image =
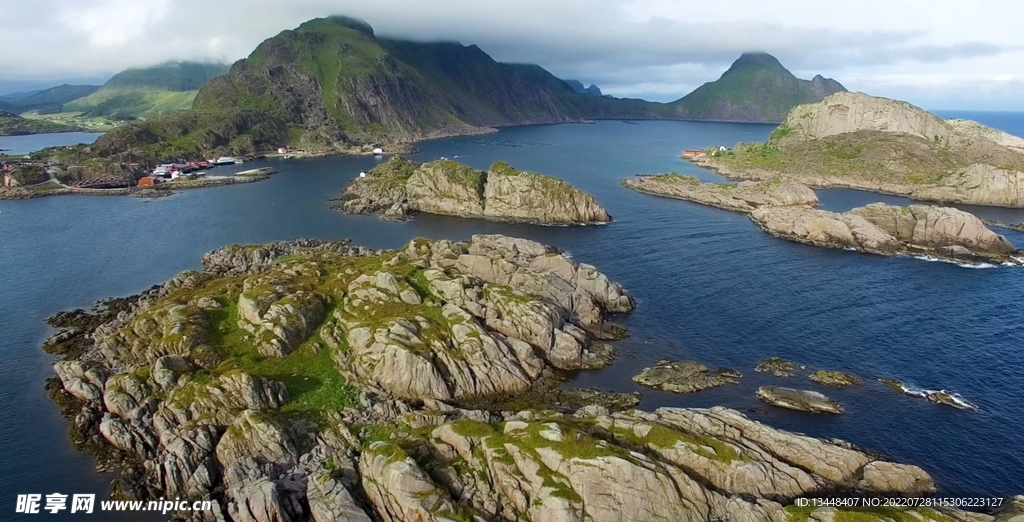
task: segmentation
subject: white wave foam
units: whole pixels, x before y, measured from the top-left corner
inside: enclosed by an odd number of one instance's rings
[[[957,393],[946,390],[931,390],[909,386],[901,383],[899,386],[902,392],[907,395],[926,399],[932,402],[939,403],[946,402],[940,399],[945,399],[952,403],[953,406],[962,409],[967,409],[975,411],[979,411],[978,407],[961,396]]]
[[[964,268],[977,269],[996,268],[1000,265],[989,263],[969,263],[926,255],[912,255],[913,258],[929,262],[940,262],[952,264]],[[1015,266],[1011,264],[1010,266]]]

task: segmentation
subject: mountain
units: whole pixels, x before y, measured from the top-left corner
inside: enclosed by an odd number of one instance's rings
[[[82,113],[86,117],[110,117],[116,119],[130,119],[151,117],[156,115],[176,112],[190,108],[198,90],[211,79],[227,72],[229,66],[219,63],[169,62],[153,67],[128,69],[115,75],[100,88],[66,104],[63,110]]]
[[[83,97],[88,96],[100,88],[99,86],[87,85],[71,85],[65,84],[43,90],[20,93],[14,93],[0,97],[0,109],[18,114],[34,110],[44,113],[52,113],[61,112],[64,104]]]
[[[707,120],[717,121],[782,122],[793,107],[801,104],[817,102],[832,94],[847,91],[839,82],[818,75],[811,80],[798,79],[774,57],[766,53],[743,53],[718,80],[704,84],[683,98],[671,103],[671,116],[682,119]]]
[[[197,93],[192,111],[162,120],[119,129],[98,143],[98,149],[113,153],[125,146],[140,145],[165,152],[189,153],[214,149],[242,153],[289,144],[307,149],[344,150],[356,145],[379,142],[404,142],[431,137],[480,133],[499,126],[580,121],[602,118],[656,118],[664,107],[637,100],[616,100],[575,93],[570,85],[536,65],[498,63],[477,46],[450,42],[422,43],[377,37],[367,23],[344,17],[314,19],[262,42],[248,57],[235,63],[228,74],[213,79]]]
[[[24,135],[42,133],[72,132],[87,130],[81,128],[61,124],[49,121],[37,119],[29,119],[21,117],[13,113],[0,110],[0,136]]]
[[[603,94],[598,86],[592,84],[588,87],[584,87],[583,83],[576,80],[565,80],[566,83],[570,85],[575,92],[581,94],[590,94],[600,96],[604,95]]]

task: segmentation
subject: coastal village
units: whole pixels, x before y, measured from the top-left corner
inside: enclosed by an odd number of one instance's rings
[[[263,180],[278,171],[272,167],[263,167],[239,171],[224,175],[210,174],[211,169],[242,164],[263,159],[290,159],[318,157],[324,154],[283,146],[272,152],[240,156],[221,156],[213,158],[191,160],[183,158],[151,165],[135,162],[106,165],[109,169],[117,170],[121,175],[95,175],[89,171],[89,167],[71,161],[59,159],[62,155],[47,150],[33,155],[11,156],[0,152],[0,199],[24,199],[49,195],[73,194],[77,193],[95,195],[99,194],[118,195],[140,192],[145,195],[152,195],[154,190],[196,188]],[[373,144],[365,152],[381,158],[384,153],[384,149]],[[64,146],[62,150],[72,153],[80,146]]]

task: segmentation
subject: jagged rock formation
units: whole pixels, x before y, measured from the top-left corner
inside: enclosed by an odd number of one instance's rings
[[[838,81],[817,75],[810,81],[798,79],[768,53],[743,53],[717,81],[706,83],[681,99],[670,104],[672,116],[684,119],[723,121],[782,122],[793,107],[802,104],[817,102],[832,94],[847,91]]]
[[[1020,263],[1018,251],[1006,238],[991,231],[975,215],[952,208],[917,205],[901,207],[876,202],[841,214],[804,207],[765,207],[750,213],[750,218],[764,230],[774,235],[795,241],[833,248],[842,248],[886,255],[910,253],[964,261],[986,261]]]
[[[689,393],[717,387],[727,384],[737,384],[741,376],[740,372],[726,368],[721,368],[711,373],[705,365],[692,361],[673,362],[665,360],[659,360],[654,367],[645,368],[641,373],[633,377],[633,382],[652,388],[677,393]]]
[[[741,146],[734,151],[704,155],[693,160],[732,178],[763,180],[779,177],[818,187],[848,187],[909,196],[916,199],[1024,208],[1024,140],[967,120],[944,120],[908,103],[856,93],[841,92],[833,95],[820,102],[795,107],[767,143]]]
[[[402,219],[416,212],[500,220],[553,224],[582,224],[605,223],[612,219],[593,197],[556,178],[517,170],[500,161],[484,172],[449,160],[441,160],[420,164],[395,156],[363,177],[355,178],[339,198],[341,202],[336,208],[348,213],[382,213],[383,218]]]
[[[536,242],[499,236],[477,236],[467,243],[419,240],[398,251],[370,251],[342,243],[309,241],[223,248],[204,256],[205,273],[187,272],[139,295],[52,317],[51,323],[66,329],[47,343],[47,349],[63,355],[47,388],[73,422],[72,439],[107,463],[125,466],[114,493],[119,497],[211,500],[213,511],[172,513],[175,519],[195,522],[464,521],[706,520],[777,521],[809,511],[790,504],[798,497],[837,494],[920,496],[936,491],[932,479],[917,466],[892,463],[835,440],[826,441],[773,429],[725,408],[614,412],[601,405],[598,392],[571,393],[572,409],[502,409],[498,400],[507,391],[520,392],[553,368],[582,369],[606,364],[608,351],[589,338],[608,312],[628,312],[634,306],[630,294],[588,265],[579,264]],[[943,509],[942,514],[960,522],[992,522],[994,517]],[[613,398],[608,404],[635,405],[636,399]],[[489,406],[486,410],[461,407],[472,400]],[[865,514],[884,521],[883,511]]]
[[[707,205],[745,213],[764,206],[817,205],[818,199],[812,190],[806,186],[796,182],[775,180],[758,182],[745,181],[736,184],[722,183],[702,183],[695,177],[671,173],[651,176],[640,176],[619,180],[622,185],[642,193],[692,201]]]

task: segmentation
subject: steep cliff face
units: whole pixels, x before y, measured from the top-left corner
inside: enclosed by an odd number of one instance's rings
[[[554,224],[577,224],[606,223],[612,219],[593,197],[556,178],[517,170],[502,162],[495,163],[485,172],[448,160],[440,160],[423,164],[415,163],[400,157],[394,157],[365,176],[354,179],[341,196],[338,208],[347,213],[382,213],[384,218],[403,218],[416,212],[498,220]]]
[[[798,79],[774,57],[766,53],[744,53],[717,81],[706,83],[683,98],[671,104],[671,116],[684,119],[727,121],[781,122],[792,108],[800,104],[819,101],[829,95],[846,90],[838,81],[817,76],[811,81]]]

